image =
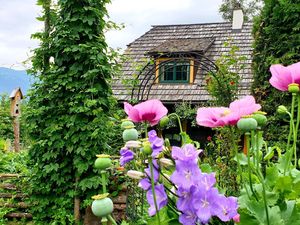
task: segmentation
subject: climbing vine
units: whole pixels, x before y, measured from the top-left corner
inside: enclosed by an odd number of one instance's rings
[[[108,53],[108,49],[104,36],[104,30],[106,26],[105,16],[107,16],[106,5],[110,0],[83,0],[79,1],[67,0],[59,0],[56,5],[47,0],[39,0],[38,3],[43,6],[44,13],[40,20],[45,21],[45,31],[32,36],[41,39],[41,46],[34,51],[31,72],[36,76],[37,80],[30,94],[29,107],[26,119],[30,136],[33,142],[29,152],[30,166],[32,170],[32,178],[31,176],[33,202],[38,204],[33,209],[34,219],[42,224],[55,220],[56,224],[72,224],[75,218],[79,221],[79,212],[75,211],[74,198],[77,205],[84,200],[97,193],[97,189],[101,182],[93,166],[96,154],[110,150],[108,143],[111,138],[112,120],[110,120],[111,108],[117,103],[112,97],[110,83],[111,77],[114,72],[113,55]],[[82,207],[81,213],[85,211]]]

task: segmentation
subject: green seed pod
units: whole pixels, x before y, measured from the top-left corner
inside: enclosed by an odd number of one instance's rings
[[[291,93],[298,93],[299,91],[299,84],[295,83],[292,83],[288,85],[288,91]]]
[[[164,116],[160,121],[159,123],[160,127],[163,127],[167,126],[170,120],[168,116]]]
[[[126,120],[122,122],[121,127],[123,130],[127,129],[128,127],[133,128],[134,127],[134,123],[133,122],[129,120]]]
[[[95,168],[100,170],[104,170],[108,168],[112,165],[112,160],[109,158],[97,158],[94,164]]]
[[[257,124],[258,125],[256,120],[252,118],[242,118],[238,121],[237,126],[237,127],[241,130],[245,132],[250,132],[248,131],[255,130],[257,128]]]
[[[258,126],[261,127],[265,126],[267,122],[267,118],[264,114],[258,113],[256,113],[252,115],[252,119],[253,117],[257,122]]]
[[[126,142],[132,140],[137,140],[138,138],[138,131],[136,129],[132,128],[131,129],[127,129],[123,131],[123,140]]]
[[[103,217],[107,216],[113,212],[113,203],[111,199],[109,198],[106,198],[102,199],[94,200],[91,207],[93,214],[98,217]]]

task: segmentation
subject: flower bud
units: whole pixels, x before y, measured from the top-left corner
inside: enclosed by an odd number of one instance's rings
[[[142,147],[142,152],[146,155],[150,155],[152,152],[151,143],[149,141],[145,141],[142,143],[143,149]]]
[[[140,148],[142,143],[139,141],[128,141],[125,143],[125,147],[128,148]]]
[[[257,128],[257,124],[258,125],[256,120],[252,118],[242,118],[238,121],[237,126],[237,127],[241,130],[245,132],[250,132],[248,131],[255,130]]]
[[[173,166],[174,164],[172,160],[166,158],[163,158],[159,159],[159,161],[162,167],[168,168],[169,167]]]
[[[277,112],[280,114],[284,114],[288,113],[288,111],[286,107],[282,105],[280,105],[279,107],[278,105]]]
[[[125,142],[128,141],[133,140],[137,140],[138,138],[138,131],[136,129],[132,128],[131,129],[127,129],[123,131],[123,139]]]
[[[164,116],[160,121],[159,123],[160,127],[163,127],[167,126],[170,120],[168,116]]]
[[[299,84],[295,83],[292,83],[288,85],[288,91],[291,93],[298,93],[299,91]]]
[[[128,176],[133,179],[138,179],[138,180],[143,178],[144,177],[144,173],[140,172],[141,171],[130,170],[127,172],[127,176]]]
[[[171,146],[170,142],[168,138],[167,137],[164,141],[164,145],[166,148],[170,148]]]

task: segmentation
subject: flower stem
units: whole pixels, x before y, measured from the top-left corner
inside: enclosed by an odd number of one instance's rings
[[[160,225],[160,220],[158,208],[157,204],[155,190],[154,177],[153,166],[152,159],[150,156],[149,161],[150,168],[151,178],[151,186],[153,197],[155,207],[156,211],[157,218],[158,220],[158,224]]]
[[[300,120],[300,95],[298,92],[297,99],[297,117],[296,121],[295,136],[295,140],[294,140],[297,144],[298,136],[298,132]],[[295,159],[294,166],[296,169],[297,165],[297,151],[295,147],[294,152],[294,161]]]
[[[262,185],[263,191],[263,198],[264,204],[266,215],[267,221],[267,225],[270,225],[269,216],[267,201],[266,196],[266,189],[263,176],[261,173],[260,169],[259,171],[256,171]]]
[[[249,184],[250,188],[251,191],[257,202],[258,200],[258,199],[253,189],[251,173],[252,169],[251,168],[250,155],[253,151],[253,147],[251,152],[250,149],[250,133],[245,133],[246,140],[246,144],[248,151],[247,157],[248,167]],[[253,158],[255,158],[254,155]]]
[[[286,153],[287,153],[286,161],[286,165],[284,169],[284,176],[286,172],[286,170],[290,167],[291,159],[292,161],[292,157],[294,150],[295,144],[295,131],[294,118],[294,114],[295,102],[296,94],[294,93],[292,93],[292,97],[291,112],[289,115],[290,115],[290,130],[288,138]],[[289,148],[291,137],[293,133],[293,138],[294,140],[292,149]]]
[[[116,221],[115,221],[111,215],[108,215],[107,218],[109,220],[109,222],[110,220],[113,225],[117,225]]]
[[[168,115],[170,116],[168,117],[175,116],[177,119],[180,131],[181,134],[183,131],[181,122],[180,118],[177,113],[172,113]]]
[[[103,193],[107,193],[106,186],[106,178],[105,174],[106,172],[105,171],[101,171],[101,179],[102,185]]]

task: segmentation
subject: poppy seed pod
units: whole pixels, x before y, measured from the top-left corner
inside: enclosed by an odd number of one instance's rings
[[[254,118],[257,122],[258,126],[261,127],[265,126],[267,122],[267,118],[264,114],[266,113],[260,112],[256,112],[258,113],[254,113],[252,116],[252,118]]]
[[[107,216],[113,212],[113,203],[111,199],[106,197],[106,198],[94,200],[91,207],[93,214],[98,217],[103,217]]]
[[[97,158],[94,164],[95,168],[100,170],[104,170],[108,168],[112,165],[112,160],[109,158]]]
[[[292,83],[288,85],[288,91],[291,93],[298,93],[299,91],[299,84],[295,83]]]
[[[121,124],[121,127],[124,131],[124,129],[128,129],[128,127],[133,128],[134,127],[134,123],[132,121],[128,120],[124,120]]]
[[[257,121],[253,118],[242,118],[238,121],[237,126],[238,128],[244,132],[248,132],[252,130],[255,130],[256,129],[258,125]]]
[[[138,138],[138,131],[136,129],[132,128],[131,129],[127,129],[123,131],[123,140],[126,142],[132,140],[137,140]]]

